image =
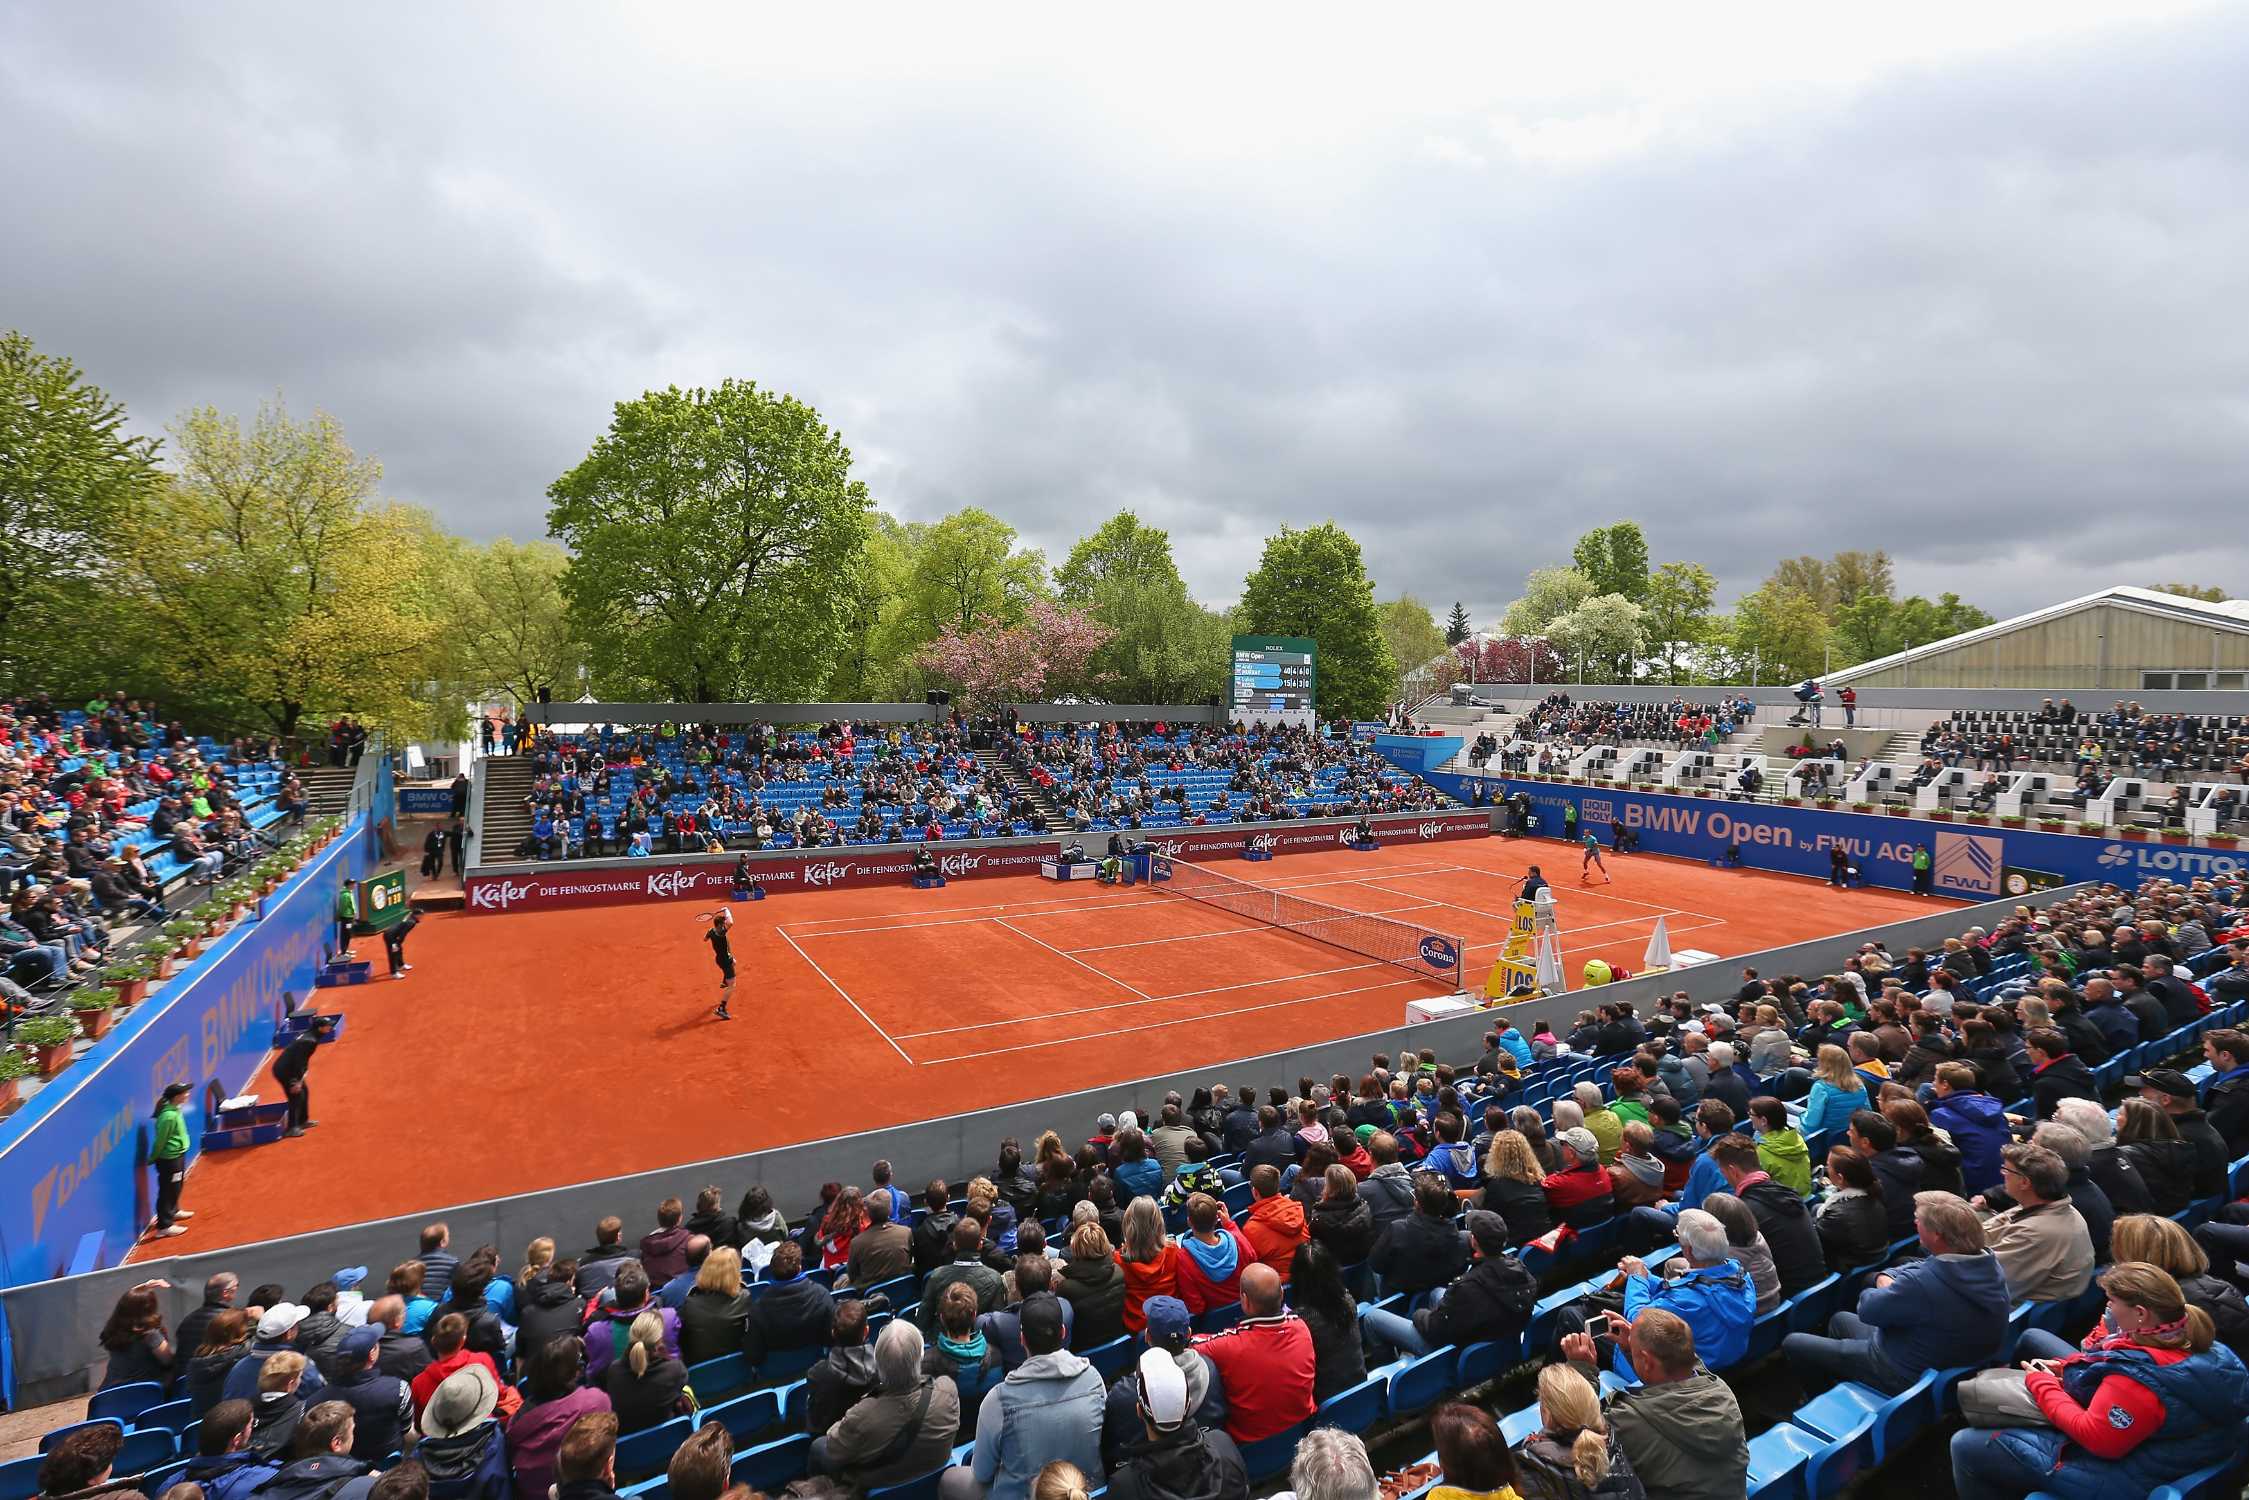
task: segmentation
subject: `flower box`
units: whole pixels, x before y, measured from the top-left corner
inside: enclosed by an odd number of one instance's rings
[[[116,993],[116,1006],[128,1009],[146,998],[152,975],[125,976],[112,974],[104,980]]]
[[[2126,841],[2141,842],[2151,841],[2151,833],[2143,827],[2126,827],[2118,830],[2119,836]]]
[[[1963,814],[1962,821],[1970,825],[1983,826],[1990,826],[1992,820],[1987,814]]]
[[[1951,811],[1939,808],[1930,810],[1926,815],[1930,820],[1948,822],[1953,820],[1953,815]]]
[[[2219,834],[2205,835],[2205,843],[2212,847],[2230,849],[2238,847],[2238,836]]]
[[[1873,802],[1857,801],[1850,804],[1851,810],[1857,813],[1869,813],[1875,811],[1876,806]]]
[[[2014,815],[2002,815],[1997,820],[2001,826],[2018,828],[2025,826],[2026,821],[2023,817]]]
[[[1884,809],[1889,817],[1906,818],[1911,816],[1913,810],[1909,807],[1892,804]]]
[[[2186,845],[2192,841],[2185,827],[2169,826],[2160,830],[2159,837],[2161,842],[2172,845]]]
[[[78,1028],[75,1022],[64,1016],[41,1016],[21,1023],[17,1028],[18,1041],[33,1050],[40,1077],[53,1077],[69,1065]]]
[[[75,997],[71,1000],[69,1008],[76,1017],[89,1040],[99,1039],[109,1031],[114,1023],[113,1001],[105,995],[85,997]]]
[[[33,1073],[33,1064],[18,1051],[0,1048],[0,1107],[11,1107],[23,1098],[23,1081]]]

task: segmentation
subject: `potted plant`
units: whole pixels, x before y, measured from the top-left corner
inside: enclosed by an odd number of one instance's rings
[[[2026,821],[2022,815],[2000,815],[1998,821],[2001,826],[2018,828],[2024,826]]]
[[[2148,829],[2140,825],[2125,825],[2116,830],[2119,836],[2125,840],[2136,842],[2145,842],[2150,840],[2151,835]]]
[[[19,1042],[35,1051],[40,1076],[51,1077],[61,1072],[71,1059],[77,1026],[70,1018],[57,1015],[35,1017],[21,1022],[16,1029]]]
[[[1815,800],[1815,804],[1819,809],[1832,810],[1837,806],[1837,799],[1830,797],[1821,797]]]
[[[34,1072],[33,1064],[20,1052],[13,1049],[0,1049],[0,1107],[11,1106],[22,1098],[22,1081]]]
[[[115,996],[105,988],[81,990],[72,994],[68,1001],[68,1008],[75,1014],[89,1039],[98,1039],[109,1031],[114,1021]]]
[[[1800,796],[1783,796],[1778,799],[1780,805],[1794,807],[1801,806],[1803,801]]]
[[[1697,798],[1708,798],[1714,794],[1710,788],[1703,786],[1697,786],[1692,789],[1692,795]]]
[[[116,1005],[128,1008],[145,998],[151,980],[158,976],[159,962],[148,957],[132,956],[106,967],[103,982],[116,992]]]
[[[2109,831],[2105,825],[2090,821],[2081,821],[2077,826],[2077,831],[2081,834],[2098,837],[2106,835]]]
[[[1867,801],[1855,801],[1850,804],[1850,810],[1859,813],[1869,813],[1875,811],[1875,804]]]
[[[238,922],[244,918],[257,900],[259,894],[254,885],[245,880],[236,880],[221,888],[218,895],[228,911],[230,921]]]
[[[1910,806],[1901,804],[1890,804],[1885,809],[1887,815],[1900,818],[1911,817],[1913,810]]]
[[[1989,815],[1978,813],[1968,813],[1963,815],[1962,820],[1968,824],[1982,826],[1989,826],[1991,819]]]
[[[2179,825],[2166,825],[2160,831],[2159,837],[2162,843],[2182,845],[2189,843],[2191,839],[2187,829]]]
[[[202,950],[201,937],[205,924],[197,919],[182,917],[164,924],[162,931],[172,942],[172,949],[175,960],[194,959]]]
[[[2041,830],[2051,832],[2063,832],[2066,826],[2065,820],[2057,817],[2044,817],[2039,819],[2037,825]]]
[[[1940,807],[1928,811],[1927,816],[1936,821],[1952,821],[1954,815],[1950,809]]]

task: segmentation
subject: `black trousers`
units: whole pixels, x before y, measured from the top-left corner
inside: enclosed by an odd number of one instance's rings
[[[404,946],[406,934],[398,925],[384,930],[383,936],[388,962],[388,973],[396,974],[404,965]]]
[[[159,1228],[167,1228],[174,1224],[183,1189],[186,1159],[184,1156],[153,1161],[157,1182],[157,1198],[156,1219]]]
[[[336,951],[339,956],[347,955],[351,951],[353,928],[353,923],[349,920],[339,918],[336,922]]]
[[[292,1129],[302,1129],[309,1120],[309,1086],[307,1080],[299,1080],[294,1086],[284,1085],[287,1108],[287,1128]]]

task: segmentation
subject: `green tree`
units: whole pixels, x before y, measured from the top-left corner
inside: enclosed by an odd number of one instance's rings
[[[2225,590],[2217,587],[2188,584],[2166,583],[2147,585],[2152,591],[2171,594],[2191,599],[2214,603],[2223,602],[2230,596]]]
[[[1243,633],[1307,637],[1318,642],[1316,689],[1321,713],[1366,718],[1381,715],[1398,670],[1384,636],[1360,546],[1346,531],[1331,522],[1303,530],[1285,527],[1267,541],[1259,565],[1247,576],[1236,617]]]
[[[64,358],[41,354],[28,337],[12,331],[0,340],[0,689],[105,687],[107,683],[71,679],[90,668],[83,658],[103,647],[101,581],[114,559],[125,517],[158,485],[157,442],[125,435],[125,409]]]
[[[172,429],[178,474],[132,513],[116,580],[147,659],[160,662],[178,700],[215,722],[293,735],[303,719],[347,711],[396,731],[424,733],[437,706],[426,692],[437,666],[443,601],[443,550],[434,524],[424,512],[376,501],[381,466],[351,450],[334,420],[323,413],[299,424],[277,403],[264,407],[250,429],[208,407],[190,412]]]
[[[1948,592],[1933,602],[1915,594],[1897,599],[1866,593],[1834,613],[1834,638],[1837,666],[1871,660],[1932,643],[1993,623],[1993,616]]]
[[[1742,599],[1724,629],[1721,642],[1733,680],[1772,683],[1801,680],[1824,671],[1831,630],[1819,600],[1799,590],[1778,588],[1769,584]]]
[[[1760,587],[1772,595],[1795,594],[1810,600],[1823,617],[1830,616],[1837,603],[1833,578],[1826,563],[1812,555],[1801,555],[1781,560]]]
[[[1435,660],[1449,655],[1444,632],[1438,627],[1429,607],[1409,594],[1377,605],[1380,628],[1398,671],[1398,680],[1389,691],[1394,698],[1401,693],[1406,677]]]
[[[1047,596],[1045,558],[1037,549],[1018,550],[1016,529],[981,509],[972,507],[953,512],[918,535],[904,594],[905,617],[927,643],[949,628],[966,633],[980,623],[1010,625],[1022,622],[1031,600]]]
[[[1472,633],[1470,618],[1462,602],[1455,601],[1445,629],[1446,644],[1457,646],[1467,641]]]
[[[865,486],[850,477],[850,452],[810,406],[743,381],[727,380],[714,390],[666,388],[617,405],[611,424],[580,463],[550,486],[549,530],[574,553],[563,580],[575,623],[602,677],[640,682],[684,702],[815,697],[845,654],[847,630],[856,620],[870,502]]]
[[[1621,521],[1583,533],[1572,550],[1573,567],[1593,581],[1596,594],[1616,594],[1636,603],[1644,599],[1649,579],[1649,554],[1644,532],[1637,522]]]
[[[1696,562],[1674,561],[1663,564],[1651,575],[1645,603],[1645,629],[1648,643],[1668,682],[1678,684],[1686,680],[1681,666],[1710,641],[1713,623],[1712,613],[1717,583],[1710,571]]]
[[[1884,549],[1838,551],[1826,566],[1826,584],[1835,608],[1845,607],[1864,597],[1890,597],[1894,590],[1894,570],[1892,561]]]
[[[1502,628],[1506,635],[1521,637],[1534,637],[1544,635],[1552,623],[1596,596],[1599,591],[1590,576],[1576,569],[1549,568],[1535,570],[1527,577],[1525,595],[1511,603],[1503,617]]]
[[[1618,593],[1597,595],[1549,624],[1546,634],[1567,660],[1573,658],[1582,662],[1589,680],[1630,681],[1633,664],[1646,640],[1644,612],[1638,604]]]
[[[1114,702],[1163,704],[1208,701],[1223,685],[1230,627],[1221,617],[1195,603],[1177,569],[1166,531],[1143,524],[1131,511],[1122,511],[1077,543],[1054,577],[1062,602],[1081,608],[1116,633],[1091,658],[1085,684],[1056,683],[1050,690],[1076,688]]]
[[[481,546],[456,538],[446,539],[443,647],[448,656],[447,671],[466,701],[505,691],[522,704],[536,702],[542,690],[561,700],[576,695],[588,667],[587,650],[574,631],[563,581],[570,560],[560,547],[541,539],[523,545],[503,537]]]

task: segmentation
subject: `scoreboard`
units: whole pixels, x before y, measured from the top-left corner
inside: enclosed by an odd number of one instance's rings
[[[1235,636],[1232,643],[1230,710],[1234,720],[1284,720],[1297,723],[1312,723],[1316,683],[1316,642],[1307,638]]]

